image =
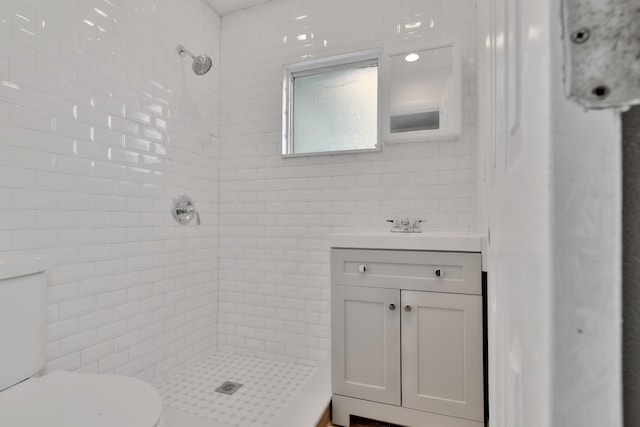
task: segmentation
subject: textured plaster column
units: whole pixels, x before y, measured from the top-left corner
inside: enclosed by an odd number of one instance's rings
[[[625,422],[625,427],[640,427],[640,272],[640,107],[635,107],[623,115],[623,159],[624,181],[623,206],[623,310],[624,318],[623,341],[623,351]]]

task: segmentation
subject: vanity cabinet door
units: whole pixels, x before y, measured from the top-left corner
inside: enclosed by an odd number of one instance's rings
[[[484,420],[482,322],[482,296],[472,295],[409,291],[402,291],[402,406],[409,408],[462,418],[480,421]]]
[[[400,290],[390,289],[334,285],[331,290],[332,324],[332,393],[395,405],[400,405]]]

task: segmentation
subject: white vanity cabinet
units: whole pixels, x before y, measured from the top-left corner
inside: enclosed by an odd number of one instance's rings
[[[482,276],[481,253],[331,248],[332,369],[333,424],[348,427],[350,414],[413,427],[478,427],[484,424]]]

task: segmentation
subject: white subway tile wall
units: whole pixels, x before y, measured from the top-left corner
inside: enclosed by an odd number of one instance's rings
[[[53,265],[48,274],[48,371],[59,369],[128,374],[158,383],[216,348],[216,320],[218,281],[218,124],[220,36],[220,17],[202,0],[3,0],[0,4],[0,251],[16,252],[38,250],[48,254]],[[186,193],[192,197],[201,213],[202,226],[182,226],[174,222],[169,210],[173,197]],[[175,50],[178,44],[213,57],[215,68],[200,78],[191,71],[191,58],[181,58]]]
[[[475,118],[475,0],[349,0],[282,0],[224,16],[222,23],[222,71],[221,75],[219,200],[220,204],[220,280],[218,316],[218,350],[314,365],[327,359],[330,348],[329,267],[328,235],[333,232],[386,227],[385,218],[404,216],[427,220],[425,229],[472,230],[475,226],[476,139]],[[283,65],[324,56],[372,48],[394,49],[438,42],[457,38],[461,43],[462,59],[463,125],[462,136],[455,141],[386,145],[382,152],[281,159],[281,86]]]

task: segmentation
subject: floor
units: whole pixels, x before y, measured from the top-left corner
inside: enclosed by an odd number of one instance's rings
[[[269,427],[311,376],[317,368],[276,361],[223,353],[217,353],[191,367],[158,387],[165,405],[170,410],[171,426],[176,425],[183,427],[201,425],[220,427]],[[232,395],[222,394],[214,390],[227,381],[244,384]]]
[[[352,417],[350,427],[401,427],[394,424],[385,423],[383,422],[379,422],[357,417]],[[319,425],[316,427],[333,427],[334,425],[329,420],[327,424]]]
[[[349,427],[403,427],[394,424],[376,421],[358,417],[352,416],[350,419],[351,422]],[[336,427],[331,421],[330,405],[325,411],[317,425],[314,427]]]

